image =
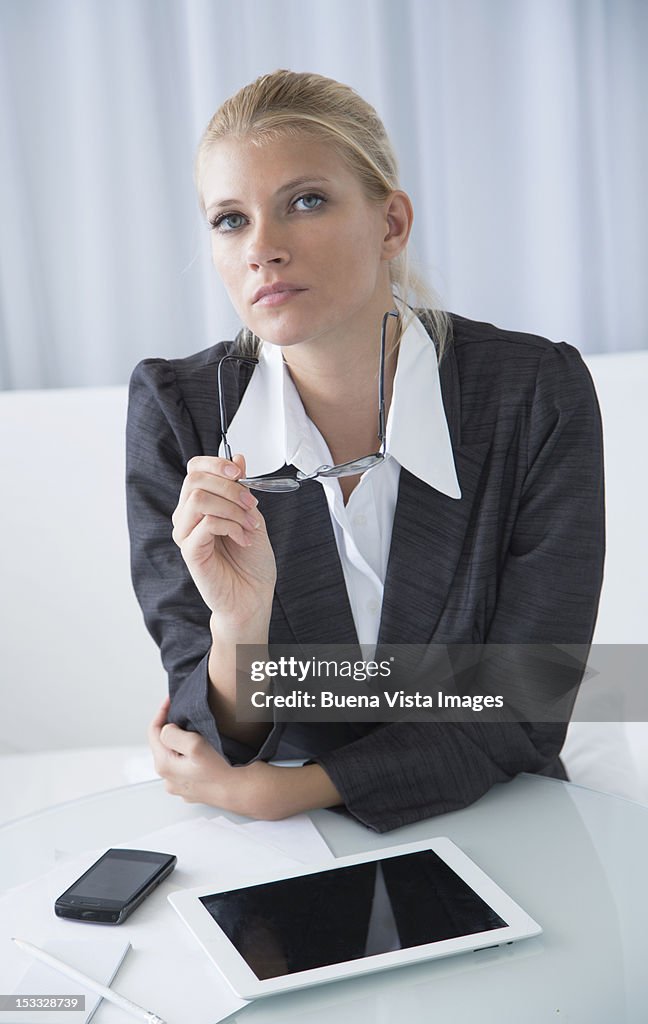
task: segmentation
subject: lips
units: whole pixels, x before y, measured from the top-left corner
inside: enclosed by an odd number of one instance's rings
[[[268,296],[277,295],[281,293],[292,292],[299,292],[307,289],[297,285],[284,282],[274,282],[257,290],[253,297],[252,303],[254,304]]]

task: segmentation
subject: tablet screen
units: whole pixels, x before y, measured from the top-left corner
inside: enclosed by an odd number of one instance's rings
[[[505,927],[507,923],[431,849],[329,870],[201,897],[200,900],[260,981],[397,950]]]

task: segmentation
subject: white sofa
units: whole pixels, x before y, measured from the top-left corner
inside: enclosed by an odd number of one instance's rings
[[[130,583],[124,488],[124,437],[126,388],[109,388],[7,392],[0,394],[0,420],[3,442],[0,448],[0,467],[4,497],[0,510],[0,651],[0,697],[4,714],[0,715],[0,776],[13,784],[0,786],[0,820],[5,820],[57,802],[155,775],[145,742],[147,722],[166,691],[166,680],[156,647],[148,635]]]
[[[585,358],[595,383],[602,412],[605,450],[607,550],[604,581],[594,639],[595,644],[644,644],[648,637],[648,535],[645,528],[645,511],[648,506],[648,478],[639,468],[645,461],[645,451],[648,438],[648,351],[589,356]],[[646,678],[619,680],[618,694],[608,693],[604,700],[614,721],[607,723],[575,722],[570,728],[562,756],[573,781],[648,804],[648,723],[623,721],[625,710],[624,693],[637,686],[645,687]]]
[[[156,648],[146,632],[130,583],[124,492],[125,387],[1,393],[0,404],[3,443],[0,452],[4,499],[0,508],[1,660],[0,770],[16,782],[0,799],[0,819],[113,784],[150,776],[152,769],[145,745],[145,728],[167,685]],[[642,458],[647,437],[648,351],[587,358],[601,402],[605,431],[608,515],[608,559],[595,641],[601,643],[641,643],[646,633],[648,550],[644,520],[648,499],[646,476],[630,473],[630,463]],[[564,756],[573,780],[648,802],[648,749],[643,728],[612,724],[571,726]]]

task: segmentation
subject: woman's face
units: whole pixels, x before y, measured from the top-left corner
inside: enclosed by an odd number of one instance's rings
[[[331,146],[304,136],[300,138],[283,138],[257,146],[246,140],[227,138],[215,143],[204,160],[202,180],[204,205],[211,228],[212,260],[243,323],[262,339],[284,347],[318,338],[349,336],[349,330],[378,325],[382,315],[392,304],[388,262],[395,254],[384,241],[390,230],[388,204],[369,203],[358,180]],[[273,285],[283,290],[259,296],[259,291]]]

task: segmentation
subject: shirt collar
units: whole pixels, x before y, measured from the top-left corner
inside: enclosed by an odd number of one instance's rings
[[[386,434],[387,451],[409,472],[425,483],[452,498],[461,498],[448,425],[443,404],[436,349],[428,333],[419,318],[412,316],[400,341],[400,347]]]
[[[409,472],[425,483],[452,498],[461,498],[447,421],[443,405],[435,346],[420,320],[413,315],[402,336],[386,431],[387,453]],[[246,458],[247,476],[260,476],[275,472],[285,464],[291,465],[307,443],[307,432],[303,429],[306,415],[279,346],[264,343],[259,354],[259,361],[228,429],[228,438],[233,452],[242,452]]]

